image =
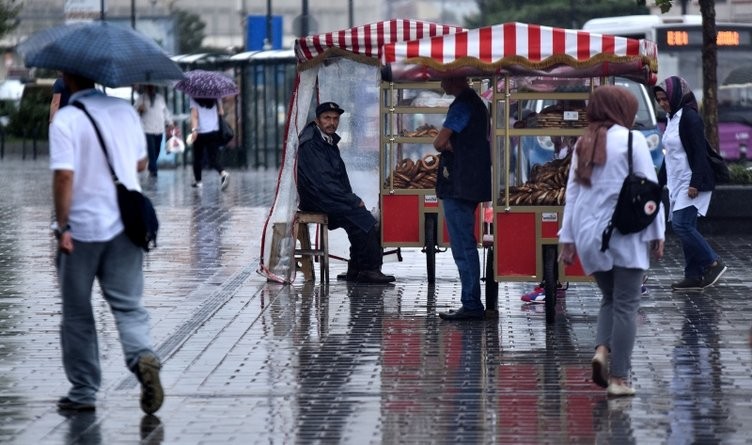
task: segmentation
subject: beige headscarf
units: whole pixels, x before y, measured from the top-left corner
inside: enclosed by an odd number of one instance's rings
[[[606,164],[606,148],[607,130],[616,123],[631,130],[638,108],[638,101],[629,90],[621,86],[604,85],[594,90],[590,97],[586,112],[589,124],[584,134],[577,145],[578,162],[575,171],[575,180],[589,187],[593,166]]]

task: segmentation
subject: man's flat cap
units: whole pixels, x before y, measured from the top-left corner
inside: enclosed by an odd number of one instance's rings
[[[329,111],[337,112],[340,115],[345,112],[339,105],[333,102],[324,102],[317,106],[316,111],[316,117],[319,117],[323,113]]]

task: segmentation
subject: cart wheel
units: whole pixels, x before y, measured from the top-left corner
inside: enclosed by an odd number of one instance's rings
[[[557,249],[555,245],[545,245],[543,248],[543,279],[545,294],[545,301],[546,323],[552,325],[555,321],[556,293],[556,285],[557,281],[556,272]]]
[[[428,283],[433,284],[435,283],[435,263],[437,236],[437,214],[425,214],[425,242],[424,251],[426,255],[427,275]]]

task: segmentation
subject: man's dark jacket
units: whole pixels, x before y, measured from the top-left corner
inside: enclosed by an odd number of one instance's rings
[[[450,108],[460,102],[466,102],[471,112],[469,123],[461,132],[451,134],[450,141],[453,148],[453,152],[443,152],[440,157],[439,169],[436,189],[438,198],[443,199],[447,198],[462,199],[474,202],[484,202],[492,200],[491,183],[491,159],[490,144],[488,139],[490,122],[486,105],[473,89],[467,88],[456,97]]]
[[[345,217],[366,233],[370,231],[377,222],[369,212],[359,208],[362,199],[353,193],[346,169],[337,145],[340,139],[339,135],[333,134],[333,143],[330,144],[323,139],[321,132],[315,122],[310,122],[299,135],[299,145],[297,155],[297,188],[300,200],[299,205],[300,210],[320,212],[335,216],[330,222],[330,229],[334,229],[339,227],[336,223],[332,224],[338,217]]]

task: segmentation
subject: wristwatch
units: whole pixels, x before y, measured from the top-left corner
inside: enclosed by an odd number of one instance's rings
[[[63,234],[63,233],[67,232],[71,230],[71,225],[67,224],[61,228],[57,223],[58,222],[53,222],[51,226],[51,229],[57,240],[58,239],[59,240]]]

